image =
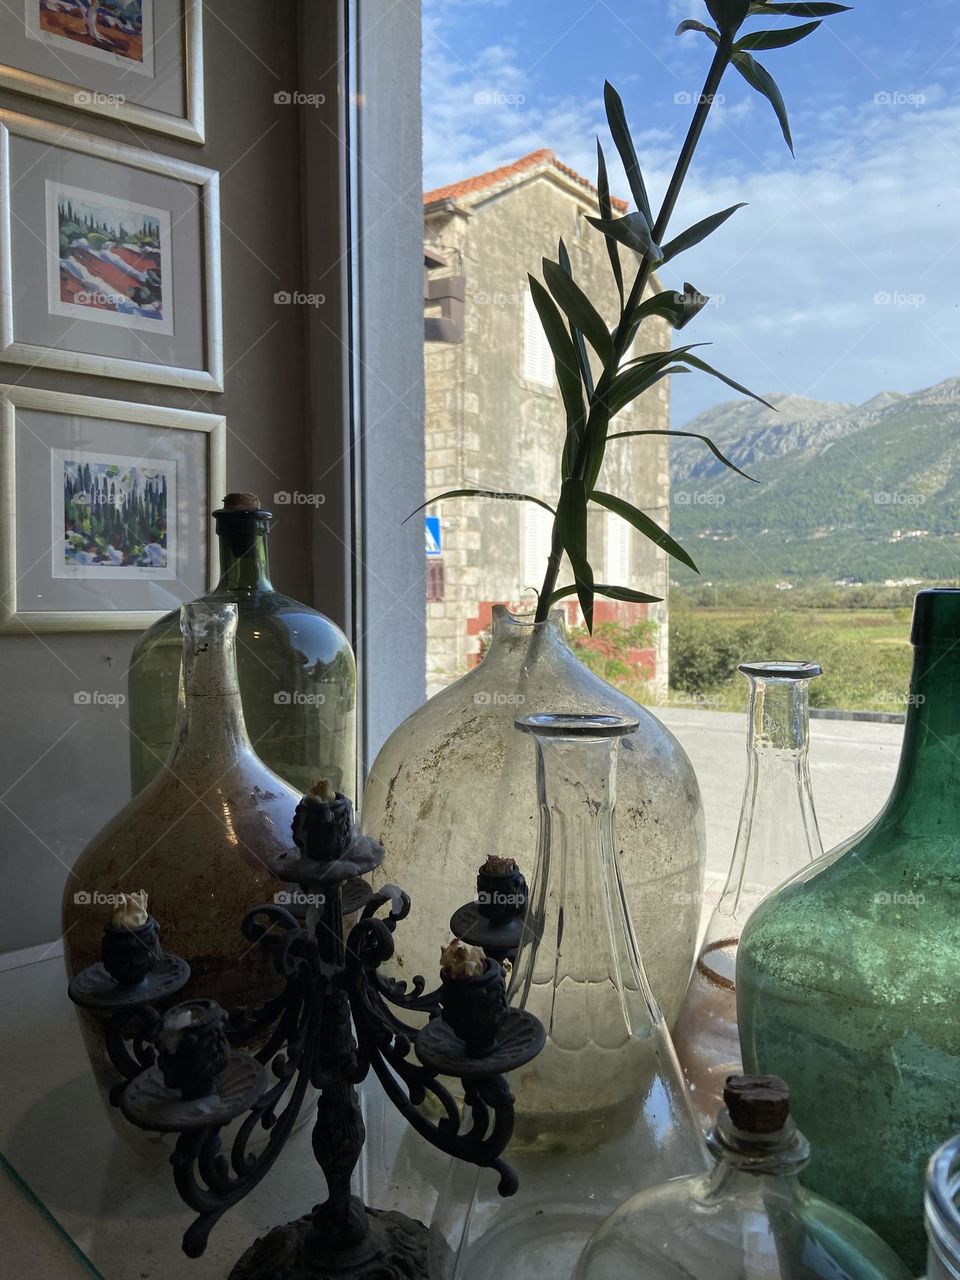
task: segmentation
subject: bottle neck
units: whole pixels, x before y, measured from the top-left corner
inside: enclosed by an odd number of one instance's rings
[[[217,592],[252,593],[273,590],[270,578],[268,547],[269,518],[241,513],[219,513],[217,521],[220,564],[220,577],[217,587]]]
[[[741,1200],[762,1199],[771,1183],[775,1180],[779,1198],[800,1196],[799,1175],[809,1162],[810,1152],[809,1144],[789,1117],[782,1128],[768,1134],[747,1132],[735,1127],[727,1110],[722,1109],[716,1125],[707,1136],[707,1146],[716,1163],[704,1183],[704,1200],[735,1197]]]
[[[960,643],[950,646],[942,644],[916,646],[899,768],[893,790],[883,815],[886,821],[924,830],[941,825],[948,814],[952,823],[960,798]]]
[[[181,627],[184,637],[182,663],[183,698],[179,708],[173,748],[168,763],[170,770],[178,776],[210,768],[221,774],[226,773],[240,756],[252,751],[244,720],[237,672],[235,642],[237,622],[236,605],[214,608],[202,601],[181,608]]]

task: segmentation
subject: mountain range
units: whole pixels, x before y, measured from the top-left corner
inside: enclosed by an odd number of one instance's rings
[[[822,402],[795,395],[767,395],[773,410],[747,398],[726,402],[700,414],[682,430],[704,434],[756,484],[729,470],[698,440],[677,439],[671,443],[671,532],[694,558],[704,580],[801,584],[813,580],[877,582],[960,579],[960,376],[912,394],[884,391],[860,405]],[[673,579],[686,584],[695,580],[692,573],[674,561]]]

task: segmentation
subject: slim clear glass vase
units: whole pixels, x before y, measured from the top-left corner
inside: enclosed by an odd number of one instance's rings
[[[722,1103],[726,1079],[742,1070],[736,1006],[736,958],[743,927],[757,905],[777,886],[823,853],[812,795],[808,760],[810,683],[822,670],[810,662],[769,661],[741,664],[738,669],[750,683],[747,744],[748,770],[737,836],[728,877],[705,934],[674,1031],[674,1041],[704,1132],[710,1128]]]
[[[624,895],[615,828],[616,771],[618,739],[636,731],[637,720],[615,715],[535,715],[517,720],[517,729],[535,736],[540,835],[524,931],[507,996],[513,1006],[534,1012],[547,1028],[547,1046],[531,1064],[510,1075],[510,1086],[516,1098],[516,1127],[507,1158],[519,1174],[519,1191],[502,1199],[490,1171],[452,1168],[434,1219],[432,1276],[464,1280],[568,1280],[589,1235],[632,1190],[707,1168],[707,1158],[668,1031],[647,980]]]

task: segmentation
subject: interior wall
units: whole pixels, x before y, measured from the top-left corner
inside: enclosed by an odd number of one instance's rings
[[[293,596],[310,599],[310,515],[307,507],[273,505],[274,492],[300,490],[308,459],[304,426],[303,307],[275,304],[275,293],[296,290],[302,275],[298,120],[307,107],[274,102],[275,94],[296,88],[298,72],[297,0],[206,0],[204,7],[204,72],[207,142],[201,147],[62,109],[15,94],[0,92],[0,106],[216,169],[221,173],[221,243],[226,391],[214,395],[11,365],[0,368],[0,381],[98,396],[219,412],[227,415],[227,487],[256,493],[276,511],[271,550],[274,584]],[[78,690],[125,694],[128,660],[137,632],[0,635],[0,951],[47,943],[59,936],[60,896],[74,858],[100,826],[129,798],[126,708],[74,704]],[[315,598],[335,616],[342,613],[342,592],[326,602],[321,578]],[[322,219],[325,210],[314,208],[311,217]]]

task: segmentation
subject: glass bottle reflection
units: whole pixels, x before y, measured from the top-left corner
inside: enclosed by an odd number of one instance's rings
[[[500,1199],[490,1172],[452,1169],[434,1221],[434,1273],[460,1280],[513,1280],[569,1276],[590,1233],[634,1188],[705,1168],[706,1157],[667,1028],[648,984],[624,899],[614,821],[618,738],[636,731],[637,721],[613,715],[532,715],[517,721],[518,730],[535,736],[540,835],[525,927],[508,993],[511,1004],[536,1014],[547,1028],[547,1045],[534,1062],[510,1075],[517,1111],[515,1136],[505,1156],[517,1170],[521,1188],[512,1198]]]
[[[810,681],[820,674],[820,667],[810,662],[758,662],[738,667],[750,684],[747,746],[748,770],[734,852],[725,886],[707,928],[673,1034],[674,1042],[703,1128],[713,1125],[727,1077],[742,1070],[737,1019],[735,973],[740,936],[753,910],[773,889],[823,853],[813,801],[808,762]]]

